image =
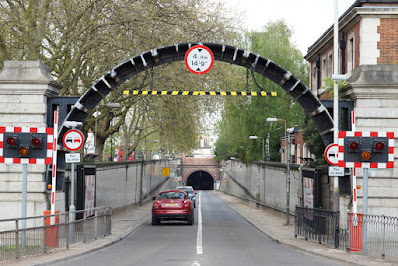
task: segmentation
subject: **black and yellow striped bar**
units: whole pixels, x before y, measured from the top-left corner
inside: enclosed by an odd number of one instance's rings
[[[125,95],[175,95],[190,96],[188,95],[197,96],[251,96],[277,96],[277,92],[268,92],[262,91],[258,92],[248,91],[233,91],[229,92],[225,91],[153,91],[129,90],[131,91],[127,90],[122,92]]]

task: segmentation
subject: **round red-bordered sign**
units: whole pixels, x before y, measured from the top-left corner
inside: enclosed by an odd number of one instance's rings
[[[326,161],[330,164],[336,166],[338,165],[338,144],[331,144],[327,146],[324,153]]]
[[[64,134],[63,141],[64,146],[69,150],[74,151],[78,150],[79,149],[83,146],[84,142],[84,138],[83,134],[79,130],[71,129]]]
[[[185,64],[189,71],[194,74],[201,75],[206,73],[210,71],[210,70],[213,66],[214,60],[214,56],[211,50],[207,47],[203,45],[195,45],[188,50],[185,55]]]

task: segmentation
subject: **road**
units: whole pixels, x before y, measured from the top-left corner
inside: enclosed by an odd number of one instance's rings
[[[209,191],[199,191],[197,206],[195,213],[195,223],[192,227],[182,222],[167,221],[157,226],[152,226],[150,220],[126,238],[116,244],[93,253],[56,264],[57,265],[158,265],[188,266],[259,265],[339,265],[335,262],[322,258],[314,257],[283,246],[276,243],[249,223],[231,208],[219,199]]]

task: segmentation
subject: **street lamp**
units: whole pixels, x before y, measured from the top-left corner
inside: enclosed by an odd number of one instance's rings
[[[286,225],[289,225],[289,219],[290,213],[289,215],[290,209],[290,145],[288,149],[288,144],[286,140],[286,132],[287,134],[286,125],[286,120],[282,119],[274,118],[267,118],[266,121],[269,122],[284,121],[285,125],[285,132],[284,130],[285,138],[285,155],[287,152],[286,169],[287,167],[286,176],[286,189],[287,193],[286,206]],[[289,142],[290,140],[290,132],[289,134]]]
[[[254,140],[260,138],[262,139],[262,161],[264,161],[264,139],[263,137],[259,137],[255,135],[251,136],[249,136],[249,139],[253,139]]]

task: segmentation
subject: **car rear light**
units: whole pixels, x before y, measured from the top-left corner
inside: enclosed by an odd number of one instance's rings
[[[153,202],[153,207],[155,208],[159,208],[160,206],[160,202],[157,200]]]

